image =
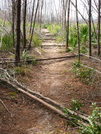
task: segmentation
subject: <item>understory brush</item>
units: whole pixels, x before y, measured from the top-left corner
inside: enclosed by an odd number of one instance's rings
[[[13,36],[11,35],[5,34],[2,39],[2,43],[1,48],[2,51],[11,51],[12,49],[13,40]]]
[[[23,76],[28,76],[30,70],[24,66],[20,66],[22,67],[14,67],[14,70],[15,74]]]
[[[96,74],[94,70],[95,69],[86,68],[82,66],[81,66],[80,62],[74,62],[73,64],[72,71],[76,76],[77,77],[83,82],[87,84],[88,85],[89,85],[93,86],[94,84],[97,80],[97,78],[95,74]]]
[[[52,25],[48,25],[47,28],[52,34],[56,34],[62,30],[62,27],[58,25],[54,24],[50,24]]]
[[[101,134],[101,107],[96,107],[96,103],[93,103],[91,107],[92,109],[91,114],[88,118],[89,120],[88,126],[83,125],[79,123],[80,127],[81,125],[81,130],[79,130],[80,134]]]
[[[67,109],[68,108],[64,108],[63,110],[66,116],[72,117],[72,122],[68,121],[70,122],[67,121],[67,122],[70,126],[76,124],[80,126],[79,130],[77,131],[81,134],[101,134],[101,107],[96,107],[96,103],[92,103],[91,107],[90,105],[91,109],[91,114],[85,117],[85,114],[84,113],[80,111],[80,107],[84,106],[80,103],[80,100],[78,100],[72,99],[71,104],[71,108],[70,108],[72,111],[72,113],[69,113]],[[81,113],[82,116],[86,118],[87,118],[85,122],[84,119],[81,118],[83,117],[77,116]],[[80,113],[76,115],[76,113],[74,116],[74,112],[78,112]]]
[[[34,45],[34,47],[41,47],[42,43],[42,39],[40,39],[40,37],[36,34],[34,33],[32,38],[32,42]],[[27,34],[27,40],[30,40],[31,36],[30,34]]]

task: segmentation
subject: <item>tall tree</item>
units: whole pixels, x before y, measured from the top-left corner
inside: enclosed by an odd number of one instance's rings
[[[67,32],[66,39],[66,50],[68,47],[68,42],[69,30],[69,20],[70,8],[70,1],[72,0],[69,0],[68,3],[68,8],[67,19],[67,23],[66,34]]]
[[[35,0],[33,2],[32,12],[31,19],[30,32],[31,35],[32,28],[32,24],[34,12]]]
[[[89,0],[89,56],[91,56],[91,0]]]
[[[98,37],[97,41],[98,49],[98,57],[100,54],[100,7],[101,1],[99,0],[98,1]]]
[[[16,43],[15,48],[15,59],[16,65],[17,67],[19,62],[20,64],[20,22],[21,8],[21,0],[16,0],[16,4],[17,8],[15,9],[17,9],[16,16],[17,14],[16,19],[16,40],[15,45]]]
[[[27,0],[23,0],[23,51],[26,47],[26,24],[25,26],[26,22],[26,12]]]
[[[77,0],[75,0],[76,8],[76,16],[77,28],[77,32],[78,44],[78,59],[80,62],[80,46],[79,33],[79,27],[78,18],[77,5]]]
[[[42,14],[43,4],[43,0],[42,0],[41,5],[41,11],[40,15],[41,13],[40,18],[40,29],[41,31],[41,26],[42,18]]]
[[[28,51],[31,47],[31,44],[33,35],[34,29],[36,18],[39,5],[39,0],[38,0],[36,9],[34,18],[32,31],[31,34],[30,43],[29,41]]]
[[[12,0],[12,28],[13,40],[13,49],[15,47],[15,43],[14,30],[15,22],[14,24],[15,18],[14,20],[15,16],[15,0]]]

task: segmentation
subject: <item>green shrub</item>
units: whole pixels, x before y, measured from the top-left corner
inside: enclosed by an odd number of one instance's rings
[[[1,47],[2,51],[11,51],[12,49],[13,40],[13,36],[11,34],[11,36],[7,34],[5,34],[2,39],[2,46]]]
[[[32,42],[34,45],[34,47],[39,47],[40,46],[41,48],[42,43],[42,39],[40,39],[40,37],[36,34],[34,33],[32,38]],[[30,40],[31,36],[30,34],[27,34],[26,38],[28,39],[26,40]]]
[[[74,110],[78,110],[81,109],[79,108],[83,106],[80,102],[80,100],[78,100],[72,99],[71,104],[71,110],[76,111]]]
[[[41,26],[43,28],[47,28],[47,24],[42,23]]]
[[[73,64],[72,71],[82,82],[86,82],[87,85],[93,82],[94,78],[95,71],[91,69],[82,67],[79,62],[74,62]]]
[[[88,126],[85,126],[81,124],[78,124],[81,126],[81,130],[79,130],[80,134],[101,134],[101,107],[95,107],[96,105],[96,103],[93,103],[91,107],[92,107],[92,110],[91,115],[87,118],[89,118],[89,122]]]
[[[25,68],[22,66],[20,67],[15,67],[14,70],[16,74],[23,76],[28,75],[29,71],[29,69]]]
[[[8,21],[6,21],[5,24],[6,27],[11,27],[11,23]]]
[[[0,27],[2,24],[3,20],[1,18],[0,21]]]
[[[50,25],[48,25],[47,28],[52,34],[55,34],[61,31],[62,30],[61,26],[54,24]]]
[[[34,47],[37,47],[42,45],[42,39],[40,39],[40,38],[37,34],[33,34],[32,42],[34,43]]]

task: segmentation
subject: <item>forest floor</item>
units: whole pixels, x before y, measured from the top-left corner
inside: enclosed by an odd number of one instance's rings
[[[50,60],[48,61],[43,61],[39,62],[34,65],[26,65],[26,75],[22,76],[18,75],[17,76],[16,78],[30,89],[34,91],[38,92],[47,97],[52,99],[59,103],[65,107],[70,107],[71,100],[74,99],[79,100],[80,98],[80,101],[83,105],[81,109],[86,114],[90,114],[91,111],[89,106],[91,102],[96,102],[100,101],[101,103],[101,98],[99,94],[99,96],[95,95],[95,92],[93,92],[94,88],[89,85],[87,85],[79,80],[79,79],[75,77],[71,70],[72,68],[72,63],[78,59],[76,58],[71,58],[65,59]],[[57,114],[52,111],[38,102],[29,100],[20,93],[17,94],[9,89],[6,89],[2,87],[0,87],[0,97],[10,111],[13,115],[13,117],[10,116],[10,115],[2,105],[0,102],[0,134],[49,134],[50,132],[53,134],[78,134],[77,129],[73,127],[71,127],[67,124],[65,119],[62,118]],[[30,56],[35,56],[42,59],[43,58],[60,57],[74,55],[74,53],[73,52],[67,53],[65,51],[65,47],[61,45],[60,47],[61,43],[56,43],[53,36],[45,29],[42,30],[42,35],[44,39],[42,45],[44,46],[41,48],[33,48],[29,53]]]

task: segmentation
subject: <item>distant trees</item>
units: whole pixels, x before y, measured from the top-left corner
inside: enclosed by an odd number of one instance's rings
[[[87,17],[84,16],[86,15],[82,15],[82,14],[78,7],[78,2],[79,1],[75,0],[75,2],[71,0],[58,0],[58,5],[55,0],[22,0],[24,1],[18,0],[4,0],[1,5],[2,5],[0,12],[0,17],[3,21],[1,28],[1,31],[2,31],[8,34],[13,37],[13,41],[12,44],[15,56],[15,61],[17,62],[15,63],[20,62],[20,50],[28,49],[30,49],[35,26],[35,23],[38,22],[40,31],[42,26],[41,23],[43,22],[47,24],[52,24],[52,29],[54,29],[54,27],[53,23],[58,24],[62,27],[62,33],[65,33],[66,31],[66,49],[68,49],[69,35],[69,29],[71,20],[70,11],[71,5],[74,12],[75,10],[76,14],[76,19],[75,24],[77,28],[78,44],[78,53],[80,56],[80,47],[79,42],[80,44],[79,37],[79,24],[78,22],[80,17],[82,18],[83,22],[87,25],[89,30],[89,34],[87,35],[88,39],[89,56],[93,55],[92,54],[92,38],[91,36],[94,32],[97,46],[98,57],[100,54],[100,17],[101,4],[101,0],[81,0],[82,3],[86,12]],[[11,30],[9,30],[9,33],[5,28],[5,22],[8,20],[11,25]],[[28,44],[26,44],[26,36],[29,36],[29,40]],[[97,21],[97,27],[95,26],[94,21],[95,17],[96,17]],[[1,32],[1,36],[0,37],[2,42],[3,33]],[[27,30],[26,28],[27,22],[29,26]],[[27,35],[26,29],[29,33],[29,35]],[[94,18],[93,14],[93,12],[95,16]],[[22,44],[22,45],[19,44],[23,43]],[[22,43],[21,41],[22,38]]]

